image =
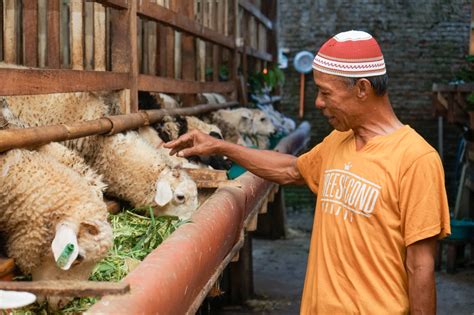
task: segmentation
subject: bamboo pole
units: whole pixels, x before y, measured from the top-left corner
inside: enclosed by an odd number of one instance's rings
[[[15,148],[31,148],[53,142],[69,140],[94,135],[110,135],[152,124],[160,120],[166,115],[196,115],[220,109],[238,105],[237,101],[220,104],[204,104],[186,108],[166,109],[142,111],[135,113],[124,115],[111,116],[89,121],[77,122],[70,124],[65,124],[19,129],[14,129],[0,130],[0,153]]]

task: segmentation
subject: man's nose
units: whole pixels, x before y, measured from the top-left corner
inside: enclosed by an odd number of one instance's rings
[[[315,103],[315,107],[318,109],[322,109],[326,106],[325,105],[322,99],[319,94],[319,91],[316,96]]]

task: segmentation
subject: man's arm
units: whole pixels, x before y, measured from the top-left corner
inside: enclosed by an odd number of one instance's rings
[[[185,157],[196,155],[210,155],[217,154],[226,156],[251,172],[258,176],[280,184],[305,184],[296,164],[297,157],[288,154],[284,154],[268,150],[260,150],[248,148],[221,140],[215,138],[196,130],[194,130],[173,141],[166,143],[164,146],[172,149],[170,154],[177,154],[178,156]]]
[[[410,314],[436,314],[436,292],[434,272],[434,259],[436,248],[436,236],[413,243],[407,247],[406,266],[408,274],[408,288],[410,308]]]

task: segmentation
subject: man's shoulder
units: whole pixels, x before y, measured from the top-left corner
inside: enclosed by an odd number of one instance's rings
[[[420,158],[429,154],[433,154],[433,156],[437,156],[437,151],[414,129],[407,125],[402,132],[397,140],[402,159],[405,164],[409,164],[413,163]]]

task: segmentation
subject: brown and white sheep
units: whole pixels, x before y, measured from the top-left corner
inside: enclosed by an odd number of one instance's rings
[[[17,265],[25,274],[31,273],[34,280],[68,279],[86,280],[97,262],[105,256],[112,243],[112,230],[107,221],[107,207],[103,201],[80,174],[44,153],[22,149],[14,149],[0,155],[0,225],[0,233],[4,234],[7,256],[14,258]],[[68,264],[61,269],[57,265],[58,251],[54,252],[52,244],[54,239],[61,244],[61,237],[54,233],[62,229],[69,231],[77,247]],[[51,299],[53,306],[60,307],[63,299]]]
[[[108,136],[97,135],[64,142],[68,147],[77,151],[95,171],[103,176],[103,180],[107,185],[107,193],[113,196],[128,201],[133,207],[154,206],[159,213],[160,206],[154,202],[157,193],[156,184],[160,179],[160,172],[168,167],[176,165],[143,139],[136,131]],[[97,119],[117,112],[118,108],[116,95],[108,93],[79,93],[56,94],[25,96],[9,96],[5,98],[12,113],[29,126],[36,126],[50,124],[72,123],[77,121]],[[196,203],[189,201],[190,207],[194,207]],[[184,173],[183,178],[188,175]]]

